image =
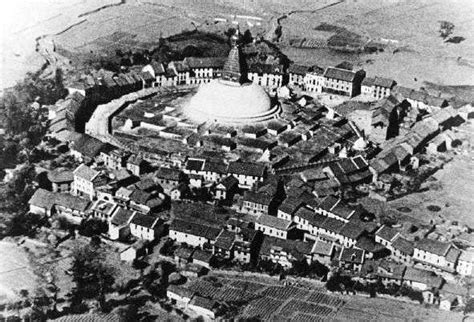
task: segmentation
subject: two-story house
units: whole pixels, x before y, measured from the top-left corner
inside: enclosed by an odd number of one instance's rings
[[[214,244],[215,241],[221,230],[221,229],[197,223],[193,222],[186,221],[179,219],[174,219],[169,228],[169,237],[179,243],[185,243],[188,245],[195,247],[203,247],[204,244]]]
[[[96,188],[107,183],[108,180],[106,176],[100,172],[93,169],[84,164],[79,165],[73,172],[74,179],[71,190],[72,194],[86,197],[93,201],[96,195]]]
[[[365,76],[365,72],[362,70],[355,72],[351,70],[333,67],[328,67],[325,72],[324,75],[325,80],[323,88],[323,92],[347,96],[352,97],[356,96],[360,94],[361,86],[362,81]]]
[[[230,163],[227,170],[227,173],[236,177],[239,181],[239,188],[249,189],[257,182],[263,182],[266,175],[266,169],[265,165],[257,163],[252,163],[239,161],[235,161]]]
[[[131,235],[140,239],[149,240],[147,241],[152,241],[159,236],[160,230],[160,220],[159,218],[149,214],[145,215],[140,213],[136,213],[133,217],[130,222],[130,231]]]
[[[293,222],[273,216],[268,215],[264,214],[260,214],[255,223],[255,229],[260,231],[264,234],[270,236],[283,239],[287,239],[289,234],[291,236],[292,232],[296,228]]]
[[[426,238],[424,238],[415,243],[413,258],[414,261],[431,266],[442,269],[449,272],[454,272],[461,252],[457,247],[448,242],[443,242]]]

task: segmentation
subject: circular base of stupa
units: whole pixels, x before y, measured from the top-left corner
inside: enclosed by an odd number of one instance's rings
[[[280,106],[271,106],[270,98],[261,86],[251,83],[240,84],[219,79],[206,84],[201,85],[196,94],[184,108],[184,112],[191,121],[200,123],[207,122],[219,123],[231,125],[241,125],[265,122],[279,117],[281,110]]]

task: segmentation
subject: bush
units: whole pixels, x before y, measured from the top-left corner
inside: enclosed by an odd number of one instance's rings
[[[97,219],[90,219],[85,221],[84,221],[80,224],[78,229],[80,234],[87,237],[91,237],[95,235],[99,235],[108,231],[108,226],[107,222]]]
[[[5,235],[10,236],[25,236],[34,237],[36,233],[37,228],[44,226],[48,223],[47,218],[37,214],[29,213],[18,213],[13,216],[7,223],[5,230]]]

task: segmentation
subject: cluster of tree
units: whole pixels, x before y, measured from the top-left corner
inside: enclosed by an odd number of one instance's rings
[[[25,165],[20,167],[14,172],[12,177],[7,183],[0,185],[0,210],[13,213],[25,213],[28,209],[28,202],[35,190],[36,171],[34,166],[28,163]]]
[[[0,112],[3,116],[3,126],[5,130],[5,140],[0,140],[0,164],[4,167],[10,166],[27,161],[31,157],[30,153],[38,144],[46,132],[46,125],[47,117],[43,114],[39,108],[33,108],[32,104],[36,102],[41,105],[46,104],[54,104],[57,100],[66,96],[67,92],[63,85],[61,70],[57,70],[53,79],[41,78],[41,72],[33,73],[28,73],[23,81],[18,83],[13,87],[7,90],[0,99]]]
[[[115,280],[115,272],[113,267],[107,263],[107,254],[105,249],[99,245],[94,244],[84,246],[75,250],[73,254],[73,261],[71,269],[73,279],[75,286],[71,293],[71,307],[81,307],[85,300],[96,299],[102,309],[106,309],[106,294],[112,291]]]
[[[79,233],[84,236],[90,237],[99,235],[107,232],[108,230],[108,226],[107,222],[102,220],[93,218],[94,219],[90,219],[82,221],[78,228]]]

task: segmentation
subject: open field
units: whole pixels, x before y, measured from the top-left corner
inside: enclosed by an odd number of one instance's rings
[[[0,300],[7,299],[11,300],[16,298],[20,290],[25,289],[29,291],[33,291],[37,284],[35,275],[24,250],[12,242],[0,241]]]
[[[460,127],[466,137],[466,142],[470,146],[465,153],[454,155],[453,159],[433,175],[436,180],[432,182],[428,182],[423,186],[429,189],[419,193],[411,194],[392,201],[388,203],[388,207],[393,210],[403,206],[412,209],[410,213],[404,214],[426,223],[432,219],[438,222],[442,219],[449,221],[457,221],[461,224],[465,224],[470,227],[474,227],[474,219],[472,215],[472,209],[474,209],[474,187],[472,183],[474,182],[474,153],[472,146],[474,135],[474,126],[471,124],[467,124]],[[439,212],[431,212],[426,207],[430,205],[434,205],[440,207]]]
[[[356,65],[363,68],[370,74],[391,77],[403,85],[418,87],[423,85],[423,81],[449,85],[474,84],[474,3],[468,0],[446,1],[437,0],[429,1],[383,1],[364,0],[360,1],[347,1],[313,12],[294,13],[282,21],[283,31],[283,39],[313,37],[315,32],[313,28],[324,22],[334,25],[347,28],[348,30],[375,40],[383,39],[391,43],[391,49],[379,54],[351,55],[322,49],[314,50],[285,47],[283,51],[289,58],[301,63],[325,65],[339,63],[342,59],[351,61]],[[446,43],[440,38],[438,32],[440,19],[453,22],[456,26],[453,35],[466,38],[460,44]],[[403,49],[395,54],[392,53],[394,48]]]

